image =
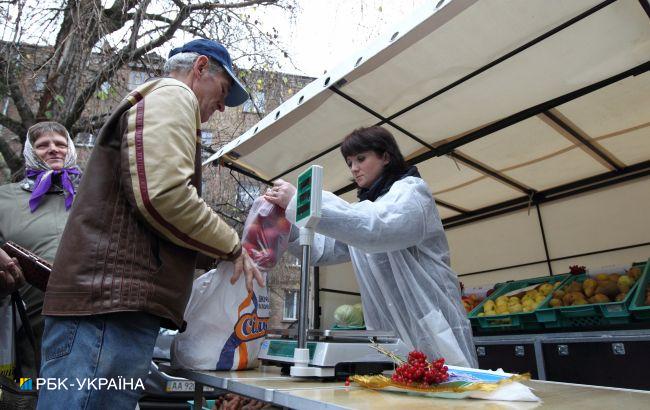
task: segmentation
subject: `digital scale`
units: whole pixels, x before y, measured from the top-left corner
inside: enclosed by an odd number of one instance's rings
[[[314,164],[298,176],[296,199],[296,224],[300,229],[299,243],[302,247],[300,293],[297,330],[267,330],[267,338],[262,344],[258,357],[264,365],[282,366],[283,372],[295,377],[344,378],[353,374],[371,374],[394,368],[392,360],[372,347],[373,343],[401,357],[407,357],[409,348],[392,333],[383,331],[347,330],[316,330],[308,329],[308,305],[310,262],[311,247],[314,239],[314,230],[321,217],[323,167]]]

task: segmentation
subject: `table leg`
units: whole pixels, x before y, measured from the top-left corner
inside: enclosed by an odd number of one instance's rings
[[[203,384],[198,382],[195,382],[194,397],[194,409],[201,410],[203,407]]]

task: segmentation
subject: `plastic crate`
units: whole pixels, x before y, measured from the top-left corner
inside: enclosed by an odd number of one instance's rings
[[[562,306],[553,308],[549,305],[550,297],[535,311],[538,322],[542,323],[547,328],[572,328],[593,327],[626,324],[630,323],[631,317],[628,307],[632,297],[640,281],[640,280],[635,283],[622,301],[605,303],[601,303],[572,306]],[[568,287],[572,282],[576,281],[583,282],[589,275],[583,274],[571,277],[557,290],[562,290]],[[636,263],[632,266],[642,266],[646,263]]]
[[[645,305],[645,300],[646,290],[650,284],[650,259],[649,259],[638,282],[637,289],[632,297],[629,309],[631,314],[637,319],[642,320],[650,320],[650,305]]]
[[[499,297],[505,294],[534,285],[540,285],[544,283],[549,283],[553,284],[560,282],[559,287],[570,278],[568,274],[547,276],[505,283],[494,291],[490,296],[486,298],[469,313],[469,318],[472,325],[481,329],[489,331],[510,330],[533,330],[543,328],[543,325],[538,322],[533,311],[480,317],[477,315],[482,312],[484,304],[489,300],[495,300]],[[551,292],[538,306],[543,306],[548,300],[552,294]]]
[[[206,406],[201,407],[201,410],[210,410],[215,406],[216,400],[205,400],[205,404]],[[190,410],[199,410],[199,409],[195,407],[194,402],[193,400],[189,400],[188,402]]]

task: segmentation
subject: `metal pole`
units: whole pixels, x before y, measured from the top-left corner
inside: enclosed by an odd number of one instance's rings
[[[319,267],[315,266],[313,270],[314,286],[314,296],[312,308],[313,315],[314,319],[313,320],[313,329],[320,329],[320,322],[321,324],[320,317],[321,312],[320,305],[320,274]]]
[[[302,245],[302,251],[303,249],[301,268],[301,280],[300,289],[298,335],[298,348],[302,349],[306,348],[307,335],[308,329],[309,282],[309,278],[310,246],[308,245]]]
[[[550,276],[553,276],[553,272],[548,247],[541,215],[541,211],[539,205],[540,204],[535,204],[538,216],[539,224],[543,241],[544,251],[545,249],[546,260],[548,267]]]

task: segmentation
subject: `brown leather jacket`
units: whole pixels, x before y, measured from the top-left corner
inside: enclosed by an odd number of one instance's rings
[[[190,295],[197,252],[216,258],[232,260],[242,252],[237,233],[200,199],[201,174],[200,163],[200,119],[198,102],[191,89],[179,81],[167,78],[147,82],[131,93],[120,103],[101,130],[88,163],[57,252],[45,297],[43,314],[55,316],[78,316],[127,311],[143,311],[162,317],[164,326],[182,328],[182,316]]]

